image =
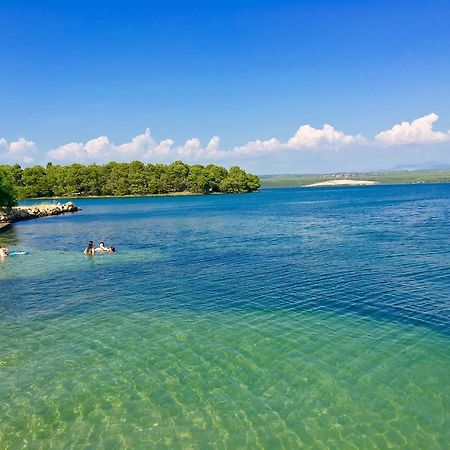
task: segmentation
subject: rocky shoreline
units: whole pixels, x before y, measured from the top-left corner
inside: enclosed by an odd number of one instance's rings
[[[25,220],[58,215],[80,211],[81,209],[71,202],[68,202],[63,204],[59,203],[51,204],[47,203],[27,206],[19,206],[8,209],[0,209],[0,232],[6,230],[12,223]]]

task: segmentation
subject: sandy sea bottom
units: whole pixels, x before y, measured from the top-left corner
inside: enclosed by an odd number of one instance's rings
[[[450,438],[447,425],[450,400],[448,381],[450,370],[447,338],[413,327],[321,313],[273,312],[256,310],[203,313],[160,311],[128,313],[112,312],[61,319],[36,320],[23,329],[21,322],[2,327],[0,361],[1,377],[0,434],[5,448],[67,448],[67,443],[73,443],[80,448],[297,448],[302,445],[306,448],[445,448]]]

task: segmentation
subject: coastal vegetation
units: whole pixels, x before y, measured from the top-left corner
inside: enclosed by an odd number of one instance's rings
[[[6,206],[14,204],[15,199],[56,197],[91,196],[109,196],[148,195],[178,193],[185,192],[202,194],[219,193],[243,193],[256,191],[260,186],[259,178],[255,175],[249,174],[235,165],[229,169],[211,164],[206,166],[198,165],[188,165],[180,161],[167,165],[161,164],[147,164],[137,161],[129,163],[123,163],[111,162],[105,165],[89,165],[73,164],[64,166],[48,163],[46,167],[38,166],[23,168],[18,164],[0,166],[0,181],[1,203]]]
[[[359,172],[349,173],[321,174],[291,175],[265,175],[260,177],[261,185],[264,188],[300,187],[332,180],[372,181],[378,184],[407,184],[430,183],[450,183],[450,169],[443,169],[441,170],[413,170],[376,172],[358,173]]]
[[[0,170],[0,207],[4,207],[9,208],[16,204],[16,197],[14,189],[11,183],[8,179],[6,175]]]

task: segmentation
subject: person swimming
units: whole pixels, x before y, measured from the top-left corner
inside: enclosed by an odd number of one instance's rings
[[[8,256],[9,256],[9,252],[8,248],[6,248],[0,247],[0,258],[4,258]]]
[[[96,249],[95,247],[95,252],[107,252],[108,250],[108,249],[105,245],[103,241],[101,241],[100,240],[99,245]]]
[[[117,250],[113,246],[109,247],[105,246],[104,242],[100,240],[99,245],[95,250],[95,252],[100,253],[106,252],[113,253]]]
[[[95,255],[94,242],[89,240],[88,245],[84,251],[85,256],[86,255],[93,256]]]

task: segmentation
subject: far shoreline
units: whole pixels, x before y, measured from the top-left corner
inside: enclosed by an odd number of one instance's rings
[[[393,185],[446,184],[450,183],[450,169],[445,170],[428,170],[406,171],[370,172],[343,172],[324,174],[300,174],[260,175],[261,187],[265,189],[280,188],[303,187],[325,183],[321,186],[330,186],[334,181],[336,185],[351,184],[372,182],[377,185]]]
[[[79,196],[75,195],[71,196],[63,196],[41,197],[34,197],[19,199],[18,202],[34,201],[57,200],[67,200],[65,201],[83,199],[81,200],[90,199],[108,199],[131,198],[141,198],[164,197],[177,197],[200,196],[205,197],[218,195],[243,194],[250,194],[258,192],[262,189],[250,192],[235,192],[231,193],[217,192],[213,192],[205,194],[204,193],[186,192],[187,191],[179,192],[168,193],[158,194],[130,194],[117,196],[113,195],[105,195]]]
[[[205,194],[201,193],[185,192],[173,192],[175,193],[153,194],[130,194],[117,196],[115,195],[75,195],[43,197],[38,197],[26,198],[18,200],[19,202],[23,201],[34,200],[55,200],[68,199],[66,200],[75,199],[91,199],[114,198],[124,198],[165,197],[190,196],[199,196],[223,194],[219,192],[215,193]]]
[[[263,190],[290,189],[305,188],[329,188],[367,187],[398,186],[436,185],[441,184],[450,184],[450,181],[402,182],[393,183],[374,182],[368,183],[369,180],[363,180],[359,184],[357,179],[355,183],[338,183],[330,184],[327,182],[336,180],[327,180],[326,182],[310,184],[278,186],[261,186],[261,188],[252,192],[241,192],[231,193],[239,195],[259,193]],[[187,192],[182,192],[178,193],[150,194],[131,194],[119,196],[109,195],[99,196],[101,195],[83,196],[66,196],[38,197],[26,198],[18,200],[18,203],[30,201],[47,201],[45,200],[58,201],[63,200],[68,201],[72,200],[107,199],[113,199],[166,197],[212,196],[219,195],[229,195],[230,193],[214,192],[208,194]]]

